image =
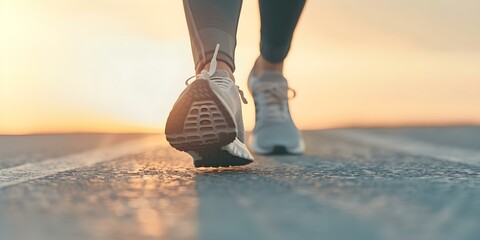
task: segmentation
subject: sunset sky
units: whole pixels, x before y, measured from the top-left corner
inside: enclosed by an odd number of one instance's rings
[[[181,1],[141,0],[137,1],[117,0],[0,0],[0,134],[54,133],[63,132],[162,132],[169,111],[184,85],[184,80],[194,74],[188,34]],[[480,0],[453,1],[449,0],[395,0],[385,1],[363,0],[309,0],[295,35],[291,52],[286,61],[285,74],[298,96],[289,103],[297,125],[303,129],[313,129],[352,126],[383,126],[465,124],[480,124]],[[245,0],[238,29],[237,64],[236,79],[241,88],[247,91],[246,78],[258,53],[259,31],[259,14],[256,0]],[[254,106],[251,100],[244,108],[247,128],[252,129],[254,122]]]

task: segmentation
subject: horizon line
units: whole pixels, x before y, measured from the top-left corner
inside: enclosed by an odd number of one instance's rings
[[[336,127],[316,128],[309,128],[301,129],[301,131],[317,131],[322,130],[345,129],[370,129],[374,128],[383,129],[415,128],[435,128],[458,127],[480,127],[480,122],[472,122],[468,123],[464,122],[458,122],[456,123],[447,123],[427,124],[423,123],[405,124],[348,124]],[[159,131],[150,131],[138,132],[118,131],[119,132],[111,131],[49,131],[42,132],[42,131],[28,133],[10,134],[4,134],[0,133],[0,137],[9,136],[19,136],[42,135],[77,135],[100,134],[142,134],[146,135],[153,134],[164,134],[164,128]],[[245,132],[251,132],[250,130]]]

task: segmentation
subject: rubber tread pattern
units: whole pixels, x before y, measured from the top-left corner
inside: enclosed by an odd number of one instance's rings
[[[168,117],[165,130],[167,140],[171,146],[178,150],[187,152],[192,151],[198,154],[201,157],[193,162],[196,167],[223,167],[244,165],[253,161],[235,156],[220,148],[234,141],[237,135],[235,123],[223,104],[211,89],[208,80],[197,79],[189,85],[185,92],[173,107]]]

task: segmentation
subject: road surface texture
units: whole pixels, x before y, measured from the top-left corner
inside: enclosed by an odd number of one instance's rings
[[[53,240],[60,239],[244,239],[456,239],[480,240],[480,127],[454,127],[450,128],[350,129],[311,131],[304,132],[308,150],[304,156],[256,156],[256,162],[244,167],[213,169],[195,169],[188,155],[170,148],[163,135],[111,134],[0,136],[0,240],[37,239]]]

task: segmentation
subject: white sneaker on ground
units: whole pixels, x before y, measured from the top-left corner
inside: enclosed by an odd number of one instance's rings
[[[256,119],[255,126],[249,141],[249,145],[250,149],[259,154],[302,154],[305,149],[305,145],[301,133],[295,125],[290,114],[288,102],[289,99],[288,94],[289,87],[287,81],[281,73],[270,71],[265,71],[260,77],[255,77],[253,69],[249,76],[248,85],[250,91],[254,98],[256,113]]]
[[[243,94],[235,84],[226,71],[216,71],[215,55],[211,63],[211,67],[209,72],[203,70],[190,85],[183,91],[174,105],[167,120],[165,131],[167,139],[171,146],[179,150],[189,153],[193,158],[195,167],[224,167],[244,165],[251,163],[253,158],[244,143],[245,137],[240,96],[241,95],[244,101]]]

